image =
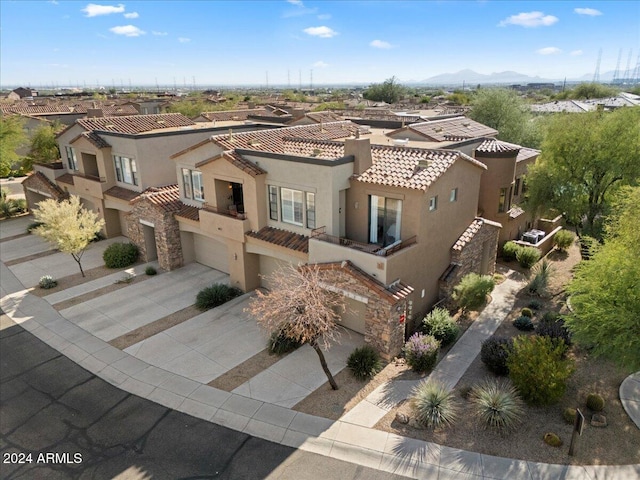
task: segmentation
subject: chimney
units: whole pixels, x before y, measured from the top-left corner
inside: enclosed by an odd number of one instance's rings
[[[87,110],[87,118],[93,118],[104,117],[103,109],[99,108],[90,108],[88,109]]]
[[[296,120],[303,117],[305,114],[305,110],[303,109],[298,109],[300,108],[296,109],[292,109],[291,113],[294,119],[296,119]]]
[[[345,140],[345,156],[354,156],[354,174],[358,175],[362,173],[372,166],[371,148],[370,139],[368,138],[350,138]]]

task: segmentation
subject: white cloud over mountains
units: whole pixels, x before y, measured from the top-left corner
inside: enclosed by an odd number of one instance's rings
[[[552,15],[546,15],[542,12],[536,11],[531,12],[525,12],[510,16],[504,20],[501,21],[498,25],[502,27],[509,25],[516,25],[528,28],[554,25],[559,19]]]

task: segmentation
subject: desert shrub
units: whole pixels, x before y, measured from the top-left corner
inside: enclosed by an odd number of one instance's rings
[[[145,274],[149,276],[152,276],[157,274],[157,270],[152,266],[147,266],[145,269]]]
[[[39,287],[43,289],[50,289],[56,287],[58,283],[53,277],[49,275],[44,275],[46,276],[42,276],[39,280]]]
[[[574,424],[577,413],[576,409],[572,408],[565,408],[563,412],[563,418],[566,423],[570,424]]]
[[[542,295],[546,292],[552,271],[552,265],[544,258],[541,263],[537,264],[532,271],[532,275],[527,285],[527,290],[530,295]]]
[[[545,405],[553,403],[559,400],[566,390],[566,381],[573,372],[573,363],[564,356],[566,346],[553,341],[547,337],[533,336],[518,336],[513,343],[513,349],[507,360],[510,378],[524,400],[528,403],[534,405]]]
[[[588,236],[581,236],[579,240],[581,256],[582,260],[588,260],[600,249],[601,245],[599,241],[595,238]]]
[[[571,246],[573,242],[575,237],[570,231],[566,230],[559,230],[554,236],[553,241],[554,245],[558,250],[563,251],[567,249]]]
[[[540,321],[543,322],[554,322],[560,319],[561,318],[559,313],[557,312],[552,311],[549,311],[545,312]]]
[[[442,308],[435,308],[424,318],[422,323],[423,331],[426,335],[431,335],[437,339],[444,346],[449,344],[455,340],[459,332],[459,328],[446,309]]]
[[[553,447],[558,447],[562,446],[563,442],[562,441],[557,434],[553,433],[546,433],[543,438],[544,442]]]
[[[285,334],[284,328],[276,331],[272,332],[267,343],[267,347],[269,352],[276,355],[282,355],[290,352],[300,347],[301,343],[296,340],[289,337]]]
[[[530,317],[526,316],[521,316],[519,317],[513,321],[513,325],[518,329],[522,331],[530,331],[534,329],[534,326]]]
[[[37,228],[42,225],[42,222],[32,222],[27,226],[26,231],[26,233],[30,234]]]
[[[525,316],[531,318],[533,317],[533,311],[529,308],[526,307],[521,310],[521,316]]]
[[[123,268],[132,265],[137,261],[139,254],[139,249],[134,243],[123,243],[114,243],[108,246],[103,253],[103,259],[107,268]]]
[[[207,310],[223,304],[241,294],[239,290],[226,284],[221,284],[219,283],[203,289],[197,294],[195,304],[198,309],[203,310]]]
[[[473,389],[471,399],[474,404],[474,409],[477,416],[487,427],[499,430],[509,430],[513,428],[521,422],[521,417],[524,411],[522,401],[515,388],[507,383],[493,380],[485,383]]]
[[[378,353],[371,345],[365,345],[355,349],[348,358],[347,362],[347,366],[358,380],[363,380],[374,377],[382,368],[382,363]]]
[[[436,428],[452,425],[457,416],[457,411],[452,391],[448,390],[441,384],[432,380],[421,382],[413,391],[409,401],[418,423],[429,428]]]
[[[505,337],[491,337],[482,343],[480,354],[482,362],[486,365],[489,370],[498,375],[504,375],[508,374],[507,360],[512,348],[513,344],[512,340]]]
[[[464,276],[461,280],[459,284],[454,287],[453,298],[463,310],[471,310],[476,309],[483,305],[488,294],[493,290],[495,283],[492,277],[488,275],[480,275],[475,273],[471,273]]]
[[[530,269],[540,258],[540,251],[533,247],[521,247],[516,253],[516,258],[519,264],[523,268]]]
[[[531,299],[528,304],[527,307],[533,310],[538,310],[542,307],[542,303],[540,300],[536,299]]]
[[[516,259],[517,252],[521,247],[512,241],[507,241],[504,245],[502,249],[502,258],[506,261],[512,261]]]
[[[555,341],[562,340],[566,346],[570,346],[572,342],[570,330],[566,327],[563,319],[559,318],[545,320],[543,316],[536,327],[536,332],[538,335],[548,337]]]
[[[587,396],[586,404],[589,409],[596,412],[599,412],[603,410],[605,405],[605,402],[602,396],[598,394],[592,393]]]
[[[103,240],[107,239],[106,238],[105,234],[101,231],[98,231],[94,236],[94,238],[90,241],[94,243]]]
[[[421,333],[414,333],[404,345],[403,350],[407,364],[415,371],[420,372],[430,371],[435,366],[440,346],[440,342],[430,335],[425,335]]]

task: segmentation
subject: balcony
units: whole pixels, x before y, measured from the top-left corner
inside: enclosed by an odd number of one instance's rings
[[[416,243],[416,236],[413,236],[407,239],[398,241],[384,248],[374,244],[366,244],[362,243],[342,237],[333,236],[325,233],[326,228],[325,226],[312,230],[311,237],[326,242],[382,257],[388,257],[396,252]]]
[[[106,178],[102,177],[84,174],[76,172],[73,174],[74,180],[74,184],[76,191],[79,195],[86,194],[98,198],[103,198],[103,193],[106,188]]]
[[[233,210],[225,209],[206,203],[204,203],[200,213],[200,225],[203,232],[210,236],[220,236],[244,243],[244,233],[250,230],[250,224],[245,213],[239,213]]]

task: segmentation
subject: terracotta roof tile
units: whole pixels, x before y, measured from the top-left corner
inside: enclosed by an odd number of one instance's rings
[[[167,212],[179,212],[184,206],[179,197],[179,188],[177,184],[160,187],[151,187],[145,190],[130,202],[132,203],[136,203],[143,200],[148,200],[155,205]]]
[[[319,112],[310,112],[305,114],[304,116],[318,123],[323,122],[329,122],[342,121],[342,117],[334,112],[328,111],[321,111]]]
[[[68,184],[70,185],[74,185],[74,177],[71,173],[67,173],[57,177],[56,176],[56,181],[62,183]]]
[[[340,142],[316,140],[310,140],[286,137],[283,140],[283,153],[296,156],[315,157],[326,159],[335,159],[344,157],[344,143]]]
[[[210,121],[232,121],[234,120],[243,121],[247,119],[249,115],[266,115],[270,112],[264,108],[255,108],[251,109],[231,110],[224,111],[204,112],[200,115]]]
[[[476,148],[475,152],[483,154],[505,154],[510,155],[517,154],[521,148],[514,144],[509,143],[494,139],[486,139]]]
[[[452,248],[453,250],[458,251],[462,250],[474,237],[482,228],[484,225],[488,225],[492,226],[496,228],[502,228],[502,224],[495,222],[480,217],[476,217],[472,222],[467,228],[461,235],[455,243]]]
[[[456,160],[460,159],[468,161],[481,168],[486,169],[484,164],[460,152],[453,150],[435,150],[418,148],[372,145],[371,150],[373,165],[360,175],[355,177],[358,181],[375,184],[422,190],[426,190],[430,185],[453,165]]]
[[[117,186],[114,186],[105,191],[104,194],[109,196],[123,200],[130,201],[137,197],[141,193]]]
[[[97,134],[94,132],[84,132],[79,135],[70,141],[70,145],[74,143],[78,140],[82,138],[86,139],[95,146],[100,149],[105,148],[112,147],[109,143]]]
[[[37,178],[42,181],[46,184],[61,197],[65,196],[68,194],[57,185],[50,180],[46,175],[41,172],[36,172],[27,177],[22,183],[28,186],[31,182]]]
[[[430,141],[442,142],[452,139],[465,139],[497,135],[498,131],[468,118],[464,117],[453,117],[455,118],[441,119],[418,123],[414,123],[401,129],[389,132],[389,136],[395,133],[399,133],[404,130],[411,130],[425,137]]]
[[[266,226],[262,228],[257,232],[253,231],[247,233],[247,236],[261,240],[269,243],[287,248],[304,253],[308,253],[308,245],[309,237],[284,230]]]
[[[170,113],[168,114],[142,115],[137,115],[117,117],[99,117],[87,119],[80,119],[75,122],[79,124],[88,131],[102,131],[129,134],[137,134],[161,129],[195,125],[195,122],[180,113]]]
[[[178,218],[179,217],[194,221],[199,221],[199,216],[200,208],[183,204],[182,208],[175,214]]]

